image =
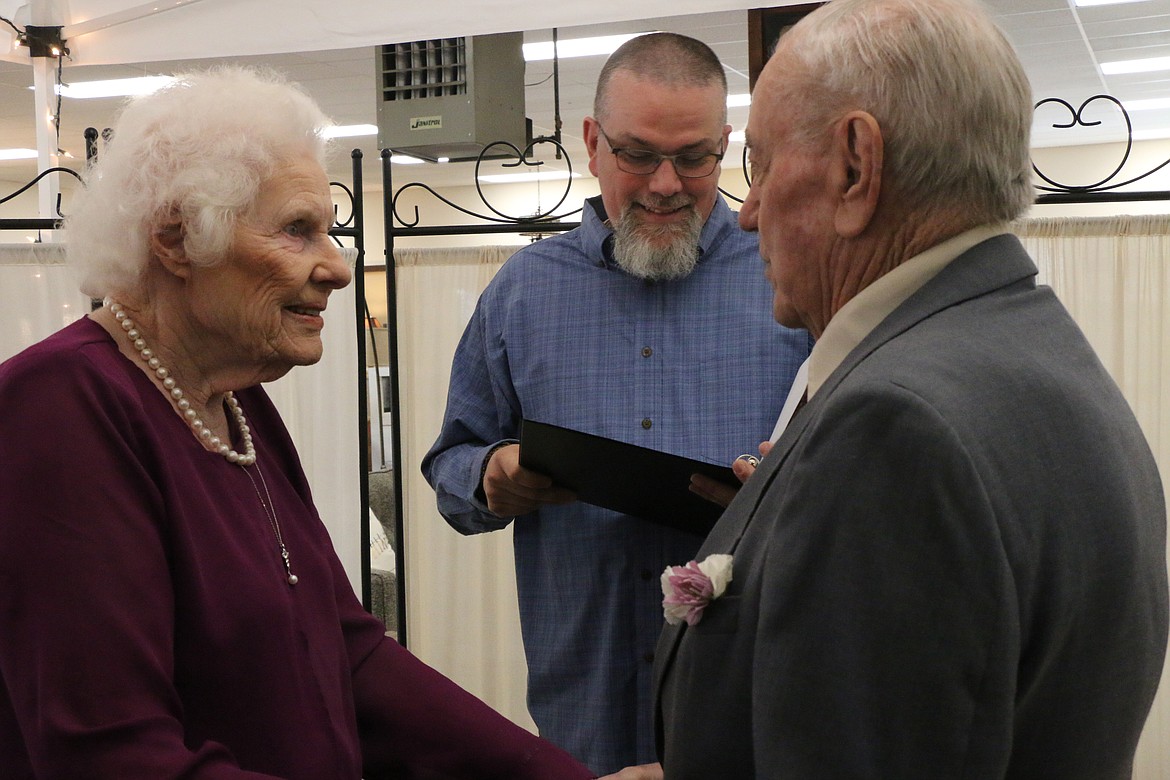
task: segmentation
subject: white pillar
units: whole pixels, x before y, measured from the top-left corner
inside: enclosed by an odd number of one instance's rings
[[[34,81],[36,130],[39,172],[58,166],[58,141],[54,121],[56,110],[55,75],[57,59],[48,57],[36,57],[32,59]],[[57,218],[57,196],[59,192],[59,173],[53,172],[39,180],[39,215],[43,218]]]
[[[34,114],[36,123],[38,162],[38,173],[58,165],[58,141],[54,121],[56,113],[56,93],[55,86],[58,57],[31,56],[34,79]],[[64,22],[60,4],[54,0],[31,0],[29,4],[30,17],[29,24],[40,27],[61,26]],[[39,213],[42,218],[57,218],[57,197],[59,193],[59,173],[53,172],[39,181]],[[46,240],[53,240],[54,232],[45,233]]]

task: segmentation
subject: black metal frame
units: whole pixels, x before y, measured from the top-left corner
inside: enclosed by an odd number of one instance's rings
[[[330,181],[330,187],[341,189],[349,197],[350,213],[347,219],[342,220],[335,209],[335,222],[328,233],[340,245],[340,237],[353,239],[357,254],[353,276],[355,307],[355,336],[357,340],[357,364],[356,368],[358,413],[357,418],[359,450],[359,526],[361,601],[366,610],[371,609],[369,502],[369,412],[366,379],[366,332],[368,324],[368,308],[365,302],[365,286],[364,282],[365,250],[363,183],[362,167],[363,153],[358,148],[351,151],[352,188],[340,182]]]

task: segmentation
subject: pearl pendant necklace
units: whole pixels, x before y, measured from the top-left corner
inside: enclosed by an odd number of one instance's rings
[[[291,586],[295,586],[299,580],[298,576],[291,572],[290,556],[283,540],[274,505],[261,469],[259,463],[255,463],[255,467],[264,488],[264,496],[267,496],[267,503],[265,500],[247,468],[242,469],[248,477],[268,519],[277,541],[281,557],[286,573],[287,582]]]
[[[291,571],[290,555],[284,541],[269,490],[257,460],[253,440],[244,414],[232,392],[225,393],[225,402],[232,414],[244,444],[245,452],[241,454],[215,435],[202,420],[168,370],[148,346],[131,318],[127,315],[122,306],[107,296],[102,305],[110,311],[138,353],[161,382],[169,397],[200,442],[208,449],[221,455],[229,462],[240,466],[251,483],[277,541],[288,584],[294,587],[300,579]],[[254,464],[264,489],[264,497],[246,467]]]

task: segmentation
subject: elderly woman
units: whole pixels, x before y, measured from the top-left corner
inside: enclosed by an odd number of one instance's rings
[[[355,780],[364,777],[571,778],[592,776],[563,751],[515,726],[404,651],[357,602],[316,510],[289,434],[260,384],[320,359],[322,319],[331,293],[349,284],[351,273],[327,234],[334,212],[323,165],[322,114],[308,97],[270,74],[231,69],[192,76],[126,107],[84,193],[75,197],[67,235],[83,292],[104,299],[104,306],[0,366],[0,776],[7,778],[287,778]]]

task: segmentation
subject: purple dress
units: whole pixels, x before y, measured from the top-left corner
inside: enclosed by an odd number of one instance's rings
[[[258,464],[246,470],[203,448],[149,378],[120,352],[104,329],[85,318],[0,365],[0,776],[7,778],[288,778],[354,780],[364,777],[571,778],[592,776],[563,752],[508,721],[400,648],[357,601],[315,509],[295,448],[273,405],[259,386],[236,394],[254,436]],[[299,583],[289,586],[272,526],[259,499],[269,493]]]

